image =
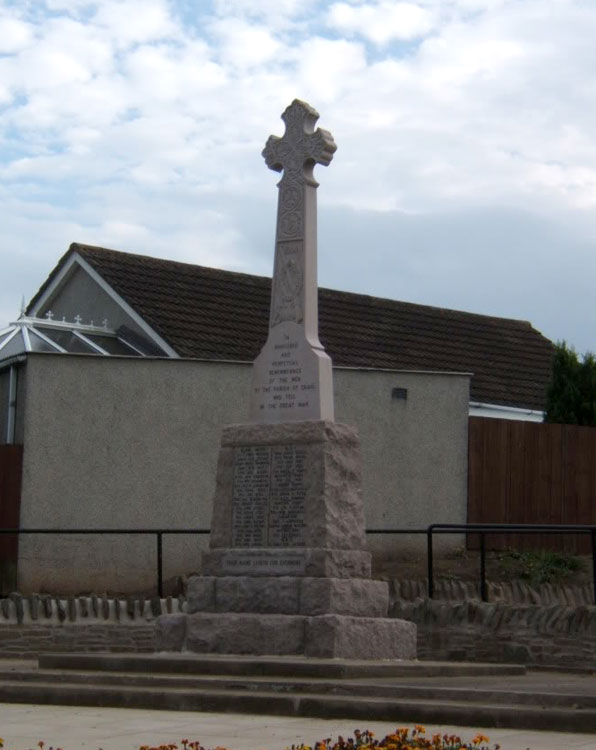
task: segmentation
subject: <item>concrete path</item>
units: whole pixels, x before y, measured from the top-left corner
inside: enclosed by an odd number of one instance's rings
[[[180,749],[180,739],[199,740],[207,749],[222,745],[230,750],[280,750],[302,742],[313,744],[317,739],[351,735],[354,728],[373,730],[378,738],[396,729],[395,723],[377,722],[364,723],[356,720],[326,720],[289,717],[162,711],[135,709],[75,707],[19,704],[0,704],[0,735],[4,740],[4,750],[37,750],[37,741],[44,740],[46,750],[51,746],[65,750],[137,750],[143,744],[177,743]],[[478,729],[490,738],[490,744],[499,743],[504,750],[596,750],[596,735],[502,729]],[[471,740],[475,733],[473,729],[426,725],[427,735],[438,731],[458,734],[465,740]]]

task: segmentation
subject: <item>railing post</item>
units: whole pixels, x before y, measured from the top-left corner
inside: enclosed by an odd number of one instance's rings
[[[157,565],[158,587],[158,596],[163,599],[163,582],[162,559],[162,532],[158,530],[157,535]]]
[[[592,527],[591,530],[591,538],[592,556],[593,588],[594,604],[596,604],[596,528]]]
[[[433,563],[433,533],[432,526],[429,526],[427,530],[427,564],[428,586],[428,595],[429,599],[432,599],[434,594],[434,586]]]
[[[488,601],[488,595],[486,577],[485,532],[480,530],[480,587],[481,599],[484,603]]]

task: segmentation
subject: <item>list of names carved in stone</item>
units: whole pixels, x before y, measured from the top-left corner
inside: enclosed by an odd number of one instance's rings
[[[234,459],[234,474],[232,516],[232,543],[234,547],[251,547],[266,546],[267,520],[270,474],[270,448],[265,446],[236,447]]]
[[[234,477],[232,503],[232,547],[296,547],[305,545],[305,473],[306,447],[297,445],[236,447],[234,458]]]
[[[269,526],[268,541],[270,546],[302,546],[305,542],[305,500],[306,492],[304,479],[305,475],[305,466],[306,450],[303,446],[289,445],[272,447],[272,460],[269,505]]]

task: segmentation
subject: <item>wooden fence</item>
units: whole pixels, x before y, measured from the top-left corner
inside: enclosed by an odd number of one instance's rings
[[[0,445],[0,528],[18,528],[19,524],[23,449],[23,445]],[[5,594],[16,589],[16,571],[18,552],[18,537],[11,535],[1,535],[0,540],[0,594]]]
[[[468,523],[482,523],[596,524],[596,428],[472,417],[469,422]],[[489,545],[492,549],[505,547],[550,549],[586,553],[590,550],[589,539],[576,536],[490,536]],[[472,539],[469,546],[476,546]]]

